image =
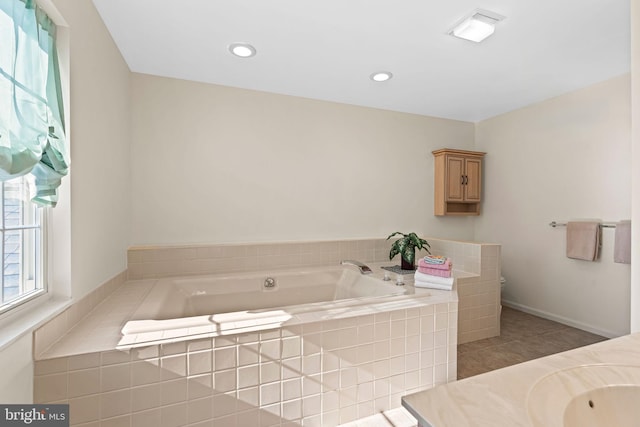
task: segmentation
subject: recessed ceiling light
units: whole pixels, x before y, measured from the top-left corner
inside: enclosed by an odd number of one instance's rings
[[[256,55],[256,49],[251,45],[247,43],[234,43],[229,46],[229,51],[236,56],[243,58],[247,58]]]
[[[450,30],[448,34],[456,37],[475,42],[480,42],[482,41],[494,33],[496,24],[505,18],[505,17],[493,12],[478,9],[476,10],[466,17]]]
[[[393,73],[386,71],[382,71],[380,72],[376,72],[370,75],[370,77],[373,81],[378,82],[383,82],[389,80],[393,77]]]

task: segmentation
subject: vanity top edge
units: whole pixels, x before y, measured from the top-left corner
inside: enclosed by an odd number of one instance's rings
[[[527,410],[527,400],[530,392],[534,385],[550,374],[578,366],[603,365],[611,366],[638,365],[640,360],[640,332],[631,334],[511,366],[435,387],[431,389],[415,393],[402,397],[402,405],[419,420],[419,426],[432,427],[445,427],[451,425],[458,427],[488,425],[497,427],[532,426]]]

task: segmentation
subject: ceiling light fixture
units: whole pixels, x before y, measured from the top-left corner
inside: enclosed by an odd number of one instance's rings
[[[477,9],[454,26],[448,33],[450,35],[467,40],[479,43],[494,33],[496,24],[505,18],[504,16],[485,10]]]
[[[229,51],[236,56],[243,58],[247,58],[256,55],[256,49],[251,45],[247,43],[234,43],[229,46]]]
[[[389,80],[393,77],[393,73],[386,71],[379,71],[381,72],[376,72],[370,75],[370,79],[376,82],[383,82]]]

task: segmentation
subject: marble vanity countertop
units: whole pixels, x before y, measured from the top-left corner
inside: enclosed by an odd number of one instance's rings
[[[523,363],[436,387],[432,389],[402,397],[402,405],[418,419],[420,427],[449,427],[482,426],[493,427],[542,426],[548,427],[562,426],[564,405],[580,391],[591,390],[613,383],[640,384],[640,352],[640,332]],[[609,382],[604,385],[601,373],[605,368],[608,372]],[[549,387],[550,379],[556,382],[554,387]],[[598,375],[589,375],[597,370]]]

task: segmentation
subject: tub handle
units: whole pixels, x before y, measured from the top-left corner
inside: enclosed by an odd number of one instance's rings
[[[276,286],[276,282],[274,278],[270,277],[267,277],[264,282],[264,287],[267,288],[272,288]]]

